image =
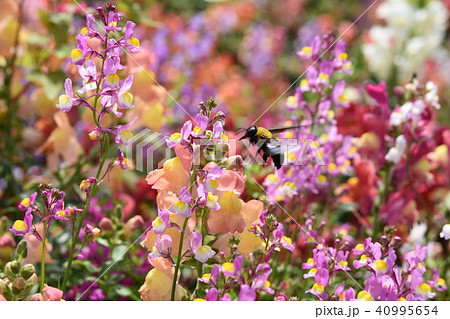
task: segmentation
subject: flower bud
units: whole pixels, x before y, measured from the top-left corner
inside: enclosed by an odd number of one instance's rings
[[[20,263],[18,261],[14,260],[11,263],[11,270],[12,270],[14,274],[19,274],[21,267]]]
[[[38,277],[35,272],[27,281],[29,283],[33,285],[33,286],[37,284],[38,282]]]
[[[114,230],[114,226],[112,222],[109,218],[108,218],[105,217],[100,220],[99,225],[100,229],[104,231],[110,231]]]
[[[95,141],[99,139],[100,131],[96,130],[91,131],[88,135],[90,140],[91,140]]]
[[[131,236],[134,230],[141,229],[144,225],[144,221],[142,217],[143,216],[137,215],[128,220],[125,225],[124,230],[124,234],[126,238],[132,237]]]
[[[11,235],[7,234],[6,234],[0,237],[0,258],[8,260],[11,256],[16,246],[14,239]]]
[[[15,254],[16,259],[18,258],[22,260],[26,258],[28,254],[28,245],[26,241],[27,240],[21,240],[17,246],[17,248]]]
[[[0,280],[0,290],[3,297],[7,300],[12,300],[12,292],[10,287],[2,280]]]
[[[25,279],[21,277],[19,277],[15,279],[13,283],[13,287],[16,288],[21,291],[22,290],[26,287],[27,283]]]
[[[7,279],[11,280],[10,281],[14,280],[14,279],[16,276],[12,270],[12,262],[8,262],[5,266],[5,270],[4,271]]]
[[[34,274],[35,274],[35,267],[31,264],[26,264],[28,265],[23,266],[21,270],[20,275],[27,280]]]

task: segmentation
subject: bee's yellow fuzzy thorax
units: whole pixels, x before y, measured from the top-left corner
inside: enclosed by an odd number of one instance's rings
[[[268,139],[272,138],[272,133],[268,130],[262,127],[258,127],[257,130],[257,134],[259,138],[263,138]]]

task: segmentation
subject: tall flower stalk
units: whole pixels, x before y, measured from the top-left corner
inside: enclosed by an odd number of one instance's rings
[[[117,73],[120,70],[125,68],[120,62],[120,57],[124,49],[134,52],[139,51],[140,41],[133,36],[135,24],[130,21],[126,22],[125,27],[121,27],[123,18],[121,13],[116,12],[115,6],[109,4],[104,8],[97,8],[97,15],[100,21],[96,21],[93,15],[89,14],[86,17],[86,25],[76,37],[77,41],[77,47],[71,51],[71,63],[78,66],[78,72],[82,80],[82,87],[74,94],[71,79],[66,79],[65,86],[66,94],[60,96],[57,107],[64,112],[70,111],[73,106],[83,106],[91,109],[96,127],[90,130],[89,139],[100,141],[100,160],[95,177],[91,177],[81,182],[80,187],[86,194],[83,210],[75,222],[67,265],[61,289],[65,292],[73,261],[78,254],[75,250],[79,240],[79,236],[91,201],[95,195],[98,187],[110,170],[119,161],[111,161],[105,170],[105,165],[109,152],[111,134],[116,144],[124,144],[131,134],[127,129],[132,125],[135,119],[126,124],[107,127],[102,127],[102,119],[105,114],[113,114],[120,118],[123,112],[119,111],[133,108],[133,96],[129,91],[133,81],[133,75],[128,76],[125,80],[121,80]],[[103,50],[98,51],[90,47],[87,40],[97,39],[102,43]],[[101,65],[99,73],[97,69],[97,64]],[[92,98],[94,99],[93,103],[88,102]]]

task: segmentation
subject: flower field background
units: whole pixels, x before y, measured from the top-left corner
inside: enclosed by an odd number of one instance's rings
[[[0,0],[0,296],[0,300],[344,300],[450,300],[450,263],[450,47],[448,23],[450,2],[434,0],[362,0],[330,1],[300,0],[271,1],[263,0],[223,1],[187,0],[139,1]],[[150,140],[143,137],[149,131],[159,138]]]

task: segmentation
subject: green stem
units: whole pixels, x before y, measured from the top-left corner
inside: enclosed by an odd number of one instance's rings
[[[172,283],[171,297],[171,301],[175,301],[175,294],[178,272],[182,258],[181,257],[182,250],[185,231],[189,217],[186,217],[183,224],[182,231],[181,231],[179,244],[178,251],[177,260],[175,268],[174,275]]]
[[[72,239],[69,258],[63,281],[62,287],[62,291],[65,292],[67,285],[67,281],[69,277],[71,271],[71,267],[73,262],[75,249],[82,226],[89,207],[91,198],[95,195],[98,185],[100,181],[98,181],[91,186],[90,194],[87,194],[85,204],[79,220],[78,219],[78,223],[74,222],[74,226],[77,225],[72,235]],[[97,171],[96,178],[98,179],[100,175],[102,170],[108,153],[109,147],[109,138],[107,134],[105,134],[105,143],[104,152],[102,152],[102,158],[99,166]]]
[[[377,210],[375,210],[375,212],[373,224],[373,236],[374,236],[379,233],[381,225],[381,221],[379,217],[379,214],[381,210],[382,205],[386,203],[388,195],[389,185],[390,181],[390,177],[391,163],[388,163],[386,169],[384,179],[384,187],[380,200],[379,206]]]
[[[41,249],[41,267],[40,286],[40,290],[43,295],[43,291],[45,282],[45,255],[46,251],[47,231],[47,227],[48,219],[44,220],[44,227],[42,240]]]

